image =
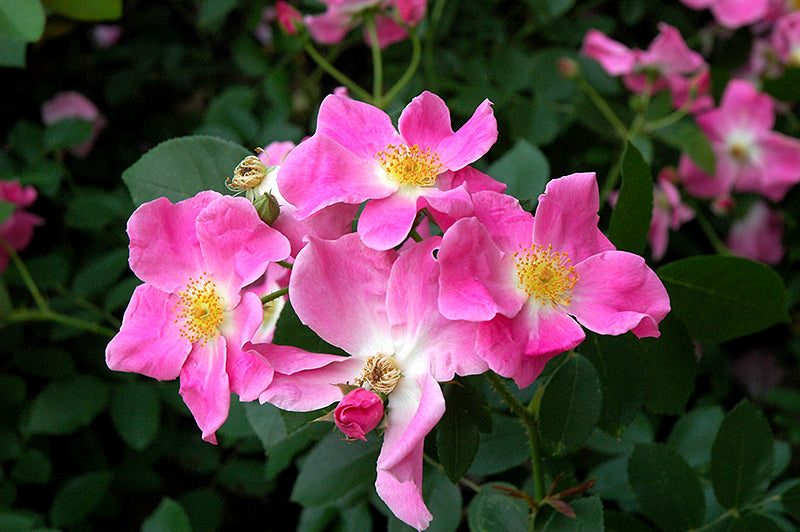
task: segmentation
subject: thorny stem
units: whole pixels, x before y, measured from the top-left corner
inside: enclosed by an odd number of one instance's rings
[[[338,81],[344,85],[356,95],[366,102],[370,103],[374,102],[372,96],[355,82],[335,67],[318,52],[308,40],[304,40],[303,45],[306,51],[319,66]]]
[[[373,103],[380,108],[382,103],[383,81],[383,72],[381,52],[379,43],[374,14],[370,13],[365,18],[366,27],[371,43],[371,47],[373,67]]]
[[[279,298],[287,294],[289,290],[288,287],[284,287],[262,297],[261,298],[262,305]]]
[[[485,375],[490,384],[518,417],[526,428],[528,433],[534,482],[535,494],[535,499],[539,501],[546,497],[546,490],[538,437],[538,431],[535,418],[532,414],[511,392],[502,378],[492,371],[487,371]]]

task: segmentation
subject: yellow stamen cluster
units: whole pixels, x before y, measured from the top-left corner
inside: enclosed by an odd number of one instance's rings
[[[353,382],[355,386],[362,386],[364,385],[373,391],[387,395],[392,392],[395,388],[402,375],[394,357],[378,353],[379,354],[369,356],[366,361],[359,377],[356,377]]]
[[[177,315],[175,323],[180,325],[180,336],[194,343],[200,341],[202,346],[217,338],[219,334],[218,327],[224,319],[224,301],[217,293],[217,287],[215,283],[206,277],[207,272],[196,279],[190,277],[185,289],[178,293],[179,300],[174,309]]]
[[[417,144],[411,146],[401,145],[397,146],[390,144],[384,150],[377,153],[376,158],[386,172],[389,179],[394,182],[403,185],[430,186],[434,185],[437,177],[444,169],[440,161],[439,155],[428,148],[421,150]]]
[[[247,157],[239,163],[235,169],[233,178],[227,178],[225,184],[228,189],[234,192],[240,192],[249,190],[254,188],[261,184],[267,173],[267,168],[258,157],[253,155]]]
[[[750,157],[750,150],[748,146],[738,143],[734,143],[729,146],[728,151],[732,158],[741,163],[747,162]]]
[[[578,276],[573,267],[569,266],[571,260],[565,252],[553,252],[552,246],[533,245],[518,252],[513,253],[512,257],[517,269],[518,286],[526,292],[528,296],[540,301],[543,306],[549,304],[554,308],[558,305],[570,305],[572,292]]]

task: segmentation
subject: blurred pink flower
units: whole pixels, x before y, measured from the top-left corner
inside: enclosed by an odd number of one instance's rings
[[[275,5],[276,17],[281,28],[289,35],[296,35],[298,31],[298,27],[302,24],[302,17],[301,13],[287,2],[282,0],[278,0]]]
[[[111,370],[135,372],[161,380],[180,378],[180,392],[207,441],[216,443],[215,432],[228,417],[230,392],[237,393],[242,401],[252,401],[263,391],[272,376],[272,368],[260,357],[242,350],[242,345],[252,339],[262,322],[263,312],[261,301],[256,293],[243,289],[261,277],[270,262],[286,258],[289,253],[289,244],[284,236],[262,222],[248,200],[207,191],[175,204],[163,197],[141,205],[132,215],[128,223],[131,270],[146,283],[137,287],[125,312],[120,332],[108,343],[105,360]]]
[[[350,439],[358,439],[366,441],[366,433],[374,429],[384,416],[384,407],[383,402],[377,394],[365,388],[359,387],[351,391],[344,396],[335,409],[334,414],[334,420],[337,427]]]
[[[118,25],[102,24],[95,24],[91,30],[91,36],[92,40],[97,47],[102,49],[111,47],[121,38],[123,31],[122,27]]]
[[[780,76],[782,69],[781,64],[778,60],[777,55],[769,39],[763,38],[756,38],[753,41],[750,55],[746,64],[736,72],[735,77],[746,79],[754,84],[758,84],[762,78],[774,78]]]
[[[770,36],[770,42],[779,60],[782,64],[795,67],[800,66],[800,12],[793,12],[779,19],[776,23]]]
[[[699,53],[690,50],[676,28],[664,23],[659,23],[659,34],[650,45],[647,50],[631,49],[594,29],[589,30],[585,36],[581,53],[598,61],[611,76],[623,76],[623,82],[632,92],[641,93],[646,91],[655,92],[667,88],[673,93],[673,104],[677,109],[689,103],[693,113],[712,103],[708,94],[709,84],[706,63]]]
[[[14,204],[14,209],[10,217],[0,223],[0,239],[4,240],[14,251],[20,251],[27,247],[33,236],[33,228],[44,223],[42,218],[28,212],[24,209],[31,206],[37,197],[37,191],[31,186],[24,187],[16,180],[0,181],[0,201]],[[4,272],[7,267],[9,258],[5,248],[0,245],[0,273]]]
[[[47,126],[68,119],[78,119],[92,123],[92,133],[90,138],[83,144],[69,148],[75,156],[83,158],[90,152],[99,132],[106,126],[106,120],[100,113],[96,105],[83,95],[75,91],[60,92],[41,106],[42,121]]]
[[[252,351],[263,356],[275,370],[272,381],[258,399],[292,411],[316,410],[340,399],[347,405],[337,384],[347,384],[367,389],[387,397],[386,419],[383,444],[377,463],[376,492],[398,518],[419,530],[426,529],[432,517],[422,498],[422,463],[424,439],[444,413],[445,405],[439,382],[452,380],[455,374],[470,375],[487,371],[486,363],[475,354],[476,324],[446,319],[437,311],[439,264],[432,254],[440,242],[440,237],[431,237],[419,243],[411,243],[399,254],[393,250],[380,251],[366,247],[354,233],[333,241],[311,238],[295,260],[288,293],[298,317],[324,340],[348,353],[348,357],[304,352],[295,348],[270,344],[247,345]],[[375,420],[377,412],[365,417]]]
[[[405,39],[407,35],[407,30],[393,20],[390,11],[396,9],[398,16],[403,23],[409,26],[416,26],[423,18],[426,10],[427,0],[319,0],[327,5],[327,10],[323,14],[305,16],[303,20],[314,40],[323,44],[335,44],[341,42],[347,33],[362,23],[365,12],[370,11],[374,13],[378,40],[381,48]],[[370,38],[365,29],[365,40],[370,44]]]
[[[475,217],[460,219],[444,233],[438,257],[441,266],[439,308],[446,318],[479,322],[476,350],[494,372],[514,379],[520,387],[530,385],[551,357],[577,346],[586,337],[581,325],[600,334],[620,335],[631,330],[638,337],[659,337],[658,324],[670,309],[668,295],[662,283],[641,257],[628,252],[618,251],[598,228],[599,193],[594,173],[578,173],[550,181],[539,199],[535,217],[523,210],[513,197],[488,191],[474,193]]]
[[[783,259],[784,249],[782,244],[783,232],[783,221],[781,215],[769,208],[766,202],[760,200],[753,204],[744,218],[733,223],[728,236],[727,243],[732,252],[738,255],[768,264],[777,264]]]
[[[694,196],[705,198],[727,197],[733,191],[758,193],[774,201],[780,201],[791,187],[800,181],[800,140],[772,131],[775,119],[773,99],[768,95],[757,91],[750,82],[743,80],[731,80],[726,88],[719,107],[699,114],[696,118],[698,124],[709,138],[716,154],[715,176],[710,176],[694,164],[688,156],[682,155],[678,168],[679,175],[687,191]]]
[[[770,6],[769,0],[680,0],[687,6],[695,10],[710,9],[716,21],[721,25],[727,28],[736,28],[760,21],[767,13]]]
[[[287,156],[278,174],[278,186],[285,199],[297,207],[295,218],[303,219],[330,205],[344,203],[357,205],[369,199],[359,218],[357,230],[365,244],[375,249],[390,249],[403,242],[411,229],[418,211],[425,206],[457,218],[471,211],[470,195],[464,182],[448,189],[448,180],[439,178],[444,172],[460,170],[485,154],[497,138],[497,123],[488,100],[482,102],[468,121],[456,133],[452,131],[450,112],[442,98],[426,91],[412,100],[399,117],[399,134],[386,113],[374,106],[337,95],[328,95],[320,107],[315,134],[300,144]]]

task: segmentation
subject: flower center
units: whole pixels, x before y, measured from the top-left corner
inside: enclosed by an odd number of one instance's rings
[[[750,132],[741,130],[731,132],[726,141],[726,148],[729,155],[738,163],[742,164],[752,161],[756,156],[753,136]]]
[[[519,252],[513,252],[512,257],[517,269],[518,286],[526,292],[528,296],[540,301],[542,305],[550,304],[554,308],[558,305],[569,305],[571,301],[572,290],[579,277],[573,267],[568,266],[571,260],[565,252],[552,252],[552,246],[532,245]]]
[[[394,390],[402,375],[394,357],[378,353],[367,358],[361,373],[353,382],[357,386],[364,386],[376,392],[388,395]]]
[[[235,169],[233,178],[227,178],[225,184],[228,189],[235,192],[247,191],[256,187],[262,182],[267,173],[267,169],[263,162],[257,157],[251,155],[242,160]]]
[[[411,146],[401,145],[397,146],[390,144],[384,150],[377,153],[376,158],[386,172],[389,180],[403,185],[432,186],[436,181],[436,177],[445,169],[440,162],[439,155],[427,148],[423,152],[416,143]]]
[[[200,341],[202,346],[218,337],[219,331],[218,327],[224,319],[224,301],[217,293],[217,285],[209,279],[203,278],[208,274],[204,272],[199,278],[195,279],[190,277],[185,289],[178,293],[179,300],[175,307],[176,315],[175,324],[181,323],[180,330],[180,336],[187,339],[193,343]]]

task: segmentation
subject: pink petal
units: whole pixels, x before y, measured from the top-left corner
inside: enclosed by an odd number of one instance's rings
[[[251,401],[256,399],[272,380],[273,370],[268,361],[256,353],[251,353],[243,350],[243,346],[252,339],[261,324],[264,312],[260,297],[253,292],[244,292],[239,305],[231,311],[227,317],[223,333],[226,337],[227,351],[227,358],[226,369],[229,379],[231,391],[237,394],[242,401]]]
[[[485,227],[476,218],[466,218],[455,223],[444,235],[438,257],[441,268],[440,283],[439,308],[442,314],[450,319],[461,319],[473,321],[487,321],[499,313],[509,316],[516,315],[526,298],[524,292],[517,287],[514,266],[504,252],[498,248]]]
[[[521,327],[515,325],[513,320],[499,314],[495,319],[479,324],[476,346],[480,356],[486,361],[492,370],[502,376],[512,378],[520,388],[530,385],[539,375],[553,354],[533,355],[527,355],[524,351],[527,335],[520,331]]]
[[[317,127],[314,137],[323,136],[337,143],[361,159],[375,161],[376,154],[391,144],[396,145],[404,144],[403,140],[395,129],[389,116],[377,107],[346,97],[333,94],[326,97],[321,104],[317,121]]]
[[[427,0],[395,0],[396,8],[402,21],[411,26],[415,26],[424,18],[427,4]]]
[[[419,530],[427,528],[432,518],[422,498],[421,488],[422,480],[422,457],[425,437],[436,424],[444,413],[445,405],[441,390],[437,382],[430,375],[422,375],[414,382],[407,378],[400,381],[390,397],[387,412],[388,423],[381,452],[378,458],[377,469],[376,492],[398,518]]]
[[[457,219],[471,214],[473,210],[473,204],[471,196],[464,185],[450,189],[428,188],[423,189],[423,194],[419,197],[433,209]]]
[[[343,11],[329,8],[326,12],[319,15],[308,15],[303,18],[304,24],[315,41],[322,44],[335,44],[341,42],[352,27],[350,21],[351,18],[349,14]]]
[[[375,157],[375,152],[367,158],[352,152],[333,139],[323,136],[316,135],[303,142],[290,152],[279,170],[277,179],[279,190],[286,200],[297,208],[295,217],[302,220],[325,207],[340,202],[358,204],[368,199],[386,197],[399,188],[385,178],[384,171]]]
[[[661,281],[640,256],[622,251],[608,251],[591,257],[574,266],[579,278],[573,290],[572,303],[566,310],[575,316],[582,325],[595,332],[602,334],[619,335],[631,330],[639,337],[659,337],[658,324],[670,310],[669,297]]]
[[[730,28],[736,28],[753,23],[761,19],[766,13],[769,6],[768,0],[718,0],[710,5],[711,11],[717,21],[723,26]]]
[[[525,355],[534,358],[543,356],[549,358],[567,350],[572,349],[583,341],[585,334],[579,325],[566,313],[571,311],[570,307],[559,307],[553,308],[548,304],[544,305],[536,300],[531,300],[512,321],[513,337],[522,343],[522,350]],[[532,361],[537,367],[542,363],[541,359]],[[515,378],[521,386],[519,378]]]
[[[181,371],[180,378],[180,393],[193,415],[202,433],[203,439],[212,443],[216,443],[215,431],[224,423],[228,416],[230,400],[230,391],[228,379],[226,372],[226,342],[222,336],[205,345],[195,344]]]
[[[768,132],[762,138],[760,143],[763,171],[760,186],[756,191],[774,201],[781,201],[790,188],[800,182],[800,140],[773,132]]]
[[[124,315],[120,331],[109,343],[106,349],[106,362],[109,368],[116,371],[136,372],[160,380],[171,380],[178,377],[192,346],[188,340],[181,337],[179,329],[175,322],[175,307],[177,299],[150,285],[142,284],[135,289]]]
[[[413,195],[401,190],[387,197],[373,200],[367,203],[359,217],[357,231],[365,245],[376,250],[388,250],[398,245],[404,241],[412,228],[417,211],[417,198],[416,191]]]
[[[290,301],[301,321],[313,329],[321,338],[351,354],[373,354],[380,351],[368,346],[383,347],[389,335],[390,328],[386,310],[386,289],[390,268],[396,257],[395,251],[377,251],[362,245],[358,234],[349,234],[335,241],[328,241],[311,238],[295,260],[289,284]]]
[[[392,19],[388,17],[379,15],[375,17],[375,23],[379,47],[384,49],[391,44],[402,41],[407,38],[408,34],[407,30]],[[367,44],[371,46],[371,38],[365,25],[364,30],[364,39]]]
[[[705,64],[703,57],[698,53],[689,49],[679,31],[674,27],[662,22],[658,26],[660,33],[651,44],[647,51],[638,58],[645,64],[654,64],[659,66],[666,72],[671,73],[688,74],[693,73]]]
[[[235,292],[259,278],[265,272],[268,262],[286,259],[291,251],[287,238],[261,221],[251,202],[242,197],[223,196],[209,204],[197,217],[196,228],[198,240],[203,253],[208,272],[218,285],[224,286]]]
[[[163,197],[141,205],[131,216],[128,222],[127,229],[130,239],[130,267],[140,279],[168,293],[174,292],[184,287],[190,276],[195,276],[204,271],[205,265],[196,231],[196,220],[201,211],[214,200],[220,198],[221,194],[211,191],[204,191],[193,197],[174,204]]]
[[[594,29],[590,29],[584,38],[581,53],[598,61],[607,73],[613,76],[617,76],[632,73],[635,60],[635,54],[626,46],[608,37],[600,31]]]
[[[472,193],[475,217],[484,225],[494,241],[500,249],[509,254],[517,251],[530,245],[533,239],[534,217],[521,207],[517,199],[509,195],[488,191],[481,191]]]
[[[729,194],[732,188],[736,170],[727,157],[717,157],[715,169],[716,175],[712,177],[699,168],[688,156],[682,154],[678,167],[678,173],[682,183],[689,194],[701,198],[714,198]]]
[[[729,82],[723,94],[719,110],[724,113],[724,123],[729,128],[745,128],[755,133],[771,130],[774,125],[774,102],[769,95],[757,91],[748,80],[734,79]]]

